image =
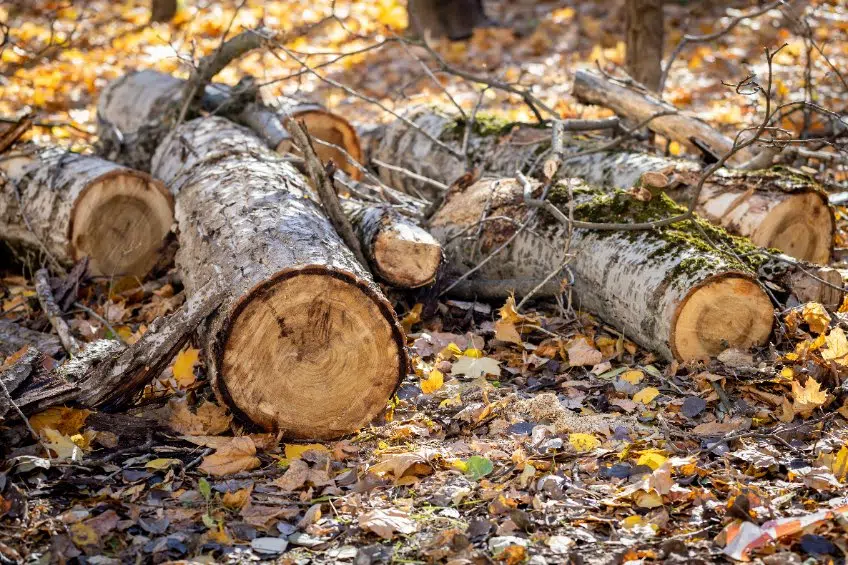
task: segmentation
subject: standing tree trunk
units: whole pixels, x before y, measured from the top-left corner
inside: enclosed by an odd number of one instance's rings
[[[71,265],[83,257],[90,256],[90,273],[97,275],[123,275],[144,276],[157,263],[173,223],[173,199],[162,183],[141,172],[123,167],[96,157],[76,154],[65,150],[25,147],[6,155],[0,164],[0,237],[13,245],[21,245],[45,253],[63,265]]]
[[[489,22],[484,10],[482,0],[408,0],[408,14],[409,26],[418,36],[423,37],[429,33],[430,37],[435,38],[447,37],[452,40],[466,39],[472,35],[474,28],[485,25]]]
[[[173,19],[178,9],[179,0],[151,0],[151,13],[150,22],[167,22]]]
[[[686,361],[713,357],[728,347],[743,348],[764,344],[772,331],[772,303],[755,278],[750,264],[731,258],[730,254],[712,250],[698,230],[686,222],[658,229],[639,231],[596,231],[576,228],[569,237],[568,228],[545,212],[539,212],[525,229],[516,228],[528,217],[521,184],[512,178],[480,181],[463,190],[455,190],[429,223],[432,233],[445,247],[449,267],[462,274],[481,264],[482,257],[514,238],[513,242],[473,275],[486,280],[513,279],[541,280],[561,269],[566,261],[574,277],[573,290],[578,305],[609,322],[639,344],[670,359]],[[608,194],[591,188],[575,179],[558,183],[548,199],[567,215],[570,192],[578,203],[573,213],[576,220],[596,222],[651,221],[681,213],[682,209],[661,196],[645,204],[622,192]],[[712,240],[722,242],[743,257],[755,249],[734,240],[723,230],[702,222],[700,226]],[[507,217],[514,221],[497,220],[484,223],[479,238],[466,235],[480,220],[480,210],[488,207],[490,217]]]
[[[219,398],[239,416],[270,430],[280,430],[290,437],[326,439],[349,433],[368,423],[384,406],[406,371],[405,341],[391,306],[333,229],[303,177],[248,130],[221,118],[202,118],[180,125],[163,142],[153,160],[153,173],[164,180],[176,195],[176,216],[181,234],[177,265],[189,297],[208,280],[220,277],[227,286],[227,298],[203,331],[210,379]]]
[[[776,168],[763,171],[738,171],[722,169],[707,180],[696,205],[696,212],[733,233],[751,238],[758,246],[778,249],[798,259],[825,264],[830,260],[835,222],[826,194],[817,183],[805,176]],[[630,188],[638,184],[646,172],[662,172],[669,182],[664,186],[653,186],[681,203],[688,203],[702,169],[697,163],[640,153],[607,151],[581,156],[575,154],[586,148],[585,143],[565,138],[566,155],[562,167],[564,175],[584,178],[596,186]],[[529,125],[501,123],[479,115],[469,144],[472,166],[484,169],[487,175],[498,177],[514,175],[517,170],[530,174],[538,174],[542,163],[550,156],[551,130]],[[466,172],[466,163],[440,147],[416,129],[397,119],[371,140],[370,155],[377,160],[402,167],[445,184],[451,184]],[[407,116],[420,129],[448,144],[459,148],[464,134],[464,124],[454,117],[422,107]],[[376,166],[382,181],[411,194],[422,193],[430,199],[437,199],[441,194],[432,187],[395,170]]]
[[[661,78],[664,41],[664,27],[663,6],[664,0],[626,0],[625,5],[626,47],[626,67],[631,76],[648,88],[657,92]]]

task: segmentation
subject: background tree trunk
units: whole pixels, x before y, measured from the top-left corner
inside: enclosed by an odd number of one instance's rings
[[[178,7],[179,0],[151,0],[151,13],[150,22],[169,22],[176,14]]]
[[[202,332],[211,381],[218,397],[242,418],[294,438],[328,439],[349,433],[370,422],[385,406],[407,368],[403,334],[391,307],[365,269],[354,258],[324,214],[304,178],[253,133],[222,118],[208,117],[181,124],[163,142],[153,159],[153,173],[164,180],[176,194],[176,218],[181,231],[177,265],[189,298],[208,281],[221,277],[227,288],[227,298]]]
[[[482,0],[408,0],[408,11],[409,27],[418,35],[423,37],[427,31],[434,38],[447,37],[452,40],[466,39],[472,35],[474,28],[488,23]]]
[[[626,47],[626,66],[631,76],[648,88],[657,92],[662,72],[664,37],[663,0],[625,0]]]

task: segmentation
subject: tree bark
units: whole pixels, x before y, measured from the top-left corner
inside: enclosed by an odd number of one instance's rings
[[[661,112],[674,112],[674,114],[653,119],[647,126],[651,130],[669,139],[709,154],[714,162],[731,150],[734,141],[704,122],[645,92],[614,82],[589,71],[579,70],[575,73],[572,94],[583,103],[599,105],[609,108],[621,117],[636,123],[640,123]],[[755,155],[748,147],[734,154],[728,162],[732,165],[737,165],[747,162]]]
[[[526,229],[518,231],[515,222],[522,223],[527,211],[519,182],[510,178],[481,181],[464,190],[456,190],[431,220],[431,232],[445,247],[449,267],[461,274],[480,264],[481,258],[515,235],[515,239],[501,254],[481,267],[474,276],[484,279],[541,279],[561,268],[571,254],[568,265],[574,277],[573,293],[580,308],[599,315],[639,344],[670,359],[686,361],[713,357],[730,346],[744,349],[765,344],[772,328],[772,305],[749,266],[705,245],[697,231],[687,223],[646,231],[612,231],[574,230],[567,247],[568,229],[545,212],[538,212]],[[574,179],[559,183],[550,194],[549,200],[568,215],[568,192],[574,192],[577,203],[574,219],[597,222],[646,221],[679,213],[683,210],[662,196],[644,204],[621,191],[611,194],[593,189]],[[480,238],[457,237],[476,225],[485,206],[492,216],[505,216],[516,222],[493,221],[483,224]],[[744,249],[721,229],[703,223],[700,228],[743,254],[754,248]]]
[[[97,275],[145,275],[157,262],[173,223],[173,198],[161,183],[143,173],[91,156],[80,155],[59,149],[38,148],[30,146],[13,151],[0,162],[0,237],[13,245],[20,245],[39,250],[60,264],[67,266],[86,256],[90,256],[90,273]]]
[[[625,4],[626,48],[626,66],[629,73],[633,78],[654,92],[658,90],[662,72],[662,67],[664,40],[664,23],[663,6],[664,0],[628,0]]]
[[[433,38],[447,37],[452,40],[466,39],[471,36],[475,27],[486,25],[488,21],[483,6],[482,0],[408,0],[408,14],[409,26],[420,38],[428,35]]]
[[[151,22],[167,22],[173,19],[176,14],[178,7],[178,0],[151,0]]]
[[[830,260],[835,222],[832,209],[822,188],[806,176],[781,168],[762,171],[735,171],[722,169],[706,181],[695,209],[698,214],[736,234],[751,238],[759,246],[778,249],[798,259],[825,264]],[[576,154],[587,147],[584,141],[564,139],[566,154],[561,167],[563,175],[580,177],[597,186],[630,188],[639,184],[646,173],[664,173],[660,175],[649,175],[653,180],[667,178],[668,186],[654,188],[661,190],[680,203],[688,203],[702,169],[697,163],[633,152],[610,151],[581,156]],[[531,125],[505,123],[479,116],[469,143],[471,165],[494,177],[513,176],[517,170],[538,175],[542,164],[551,154],[551,131]],[[466,163],[438,146],[420,132],[397,119],[370,140],[369,155],[381,161],[399,166],[449,185],[466,172]],[[458,146],[464,134],[464,126],[455,117],[420,107],[407,116],[422,130],[453,146]],[[382,182],[411,194],[423,193],[434,200],[439,194],[431,187],[400,172],[377,166]]]
[[[442,247],[427,231],[395,211],[390,205],[380,204],[366,204],[350,199],[341,200],[343,211],[350,221],[373,272],[392,286],[403,288],[415,288],[427,285],[434,281],[442,261]]]
[[[216,276],[225,280],[227,299],[205,326],[202,339],[207,356],[209,373],[216,395],[240,417],[293,438],[329,438],[346,434],[368,423],[384,406],[407,370],[403,335],[390,304],[375,286],[367,272],[351,255],[321,210],[304,178],[251,132],[221,118],[204,118],[182,124],[165,139],[153,159],[153,171],[176,193],[176,217],[181,232],[177,264],[189,298],[206,281]]]
[[[145,70],[128,74],[107,85],[100,97],[97,111],[101,153],[108,158],[142,170],[149,170],[151,157],[170,128],[170,115],[165,109],[173,107],[181,98],[187,81],[157,71]],[[287,99],[282,99],[274,105],[268,105],[254,99],[245,101],[235,100],[238,96],[231,86],[210,83],[199,100],[202,109],[215,115],[221,115],[252,129],[273,149],[284,154],[291,150],[291,136],[283,126],[283,120],[290,115],[305,122],[311,135],[322,141],[342,148],[356,160],[361,161],[362,151],[356,131],[348,121],[316,104]],[[354,179],[360,179],[361,171],[349,162],[341,150],[318,143],[315,150],[324,162],[331,160]]]
[[[56,336],[29,329],[18,324],[5,320],[0,319],[0,356],[9,356],[26,346],[31,346],[36,348],[45,354],[51,356],[56,356],[63,348],[61,343]]]

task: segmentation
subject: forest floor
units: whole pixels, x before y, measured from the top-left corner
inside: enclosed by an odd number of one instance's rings
[[[302,445],[245,429],[217,405],[205,379],[202,354],[190,346],[151,384],[130,414],[155,418],[162,427],[140,430],[117,424],[113,417],[70,408],[52,409],[30,420],[42,442],[3,446],[6,459],[0,463],[0,563],[73,560],[100,564],[181,560],[237,562],[277,559],[287,562],[424,563],[546,563],[707,562],[754,559],[764,563],[845,562],[848,555],[848,314],[812,305],[785,305],[772,344],[762,351],[724,355],[708,365],[680,366],[642,350],[601,321],[564,304],[539,304],[518,314],[512,304],[485,304],[393,293],[415,365],[380,421],[339,442]],[[0,116],[13,118],[32,108],[40,124],[30,135],[36,141],[88,151],[94,141],[96,96],[106,83],[132,69],[151,68],[187,76],[190,61],[215,50],[224,34],[260,24],[291,32],[288,58],[267,53],[249,55],[224,70],[220,80],[234,84],[244,72],[259,77],[271,94],[306,95],[364,127],[392,119],[361,94],[397,110],[414,103],[448,105],[452,99],[468,110],[476,104],[515,120],[532,121],[533,115],[514,96],[443,73],[435,81],[421,68],[429,53],[394,41],[406,26],[404,5],[394,0],[334,2],[337,19],[328,20],[330,1],[189,1],[174,23],[147,26],[147,2],[93,0],[78,6],[42,0],[0,6]],[[731,134],[756,122],[763,102],[724,86],[765,72],[763,50],[787,44],[775,60],[775,100],[807,99],[846,114],[848,84],[838,70],[848,68],[848,9],[844,2],[811,2],[814,45],[787,28],[776,11],[745,22],[715,41],[685,48],[670,72],[665,98]],[[478,31],[470,41],[435,45],[449,63],[526,85],[564,117],[602,118],[609,111],[581,105],[570,94],[573,70],[601,65],[610,70],[623,61],[623,24],[616,15],[620,1],[486,2],[491,16],[506,27]],[[70,327],[83,341],[118,337],[132,344],[154,319],[175,310],[184,299],[179,283],[163,277],[151,294],[138,287],[165,274],[160,271],[147,281],[84,279],[77,299],[87,308],[69,312]],[[50,332],[35,295],[31,265],[3,264],[0,276],[0,317]],[[709,34],[749,4],[717,2],[701,7],[678,2],[668,7],[667,54],[685,31]],[[809,172],[835,189],[848,178],[844,169],[823,166]],[[838,210],[837,258],[846,246],[846,210]],[[656,149],[686,156],[685,147],[656,138]],[[789,117],[783,126],[796,132],[802,126]]]

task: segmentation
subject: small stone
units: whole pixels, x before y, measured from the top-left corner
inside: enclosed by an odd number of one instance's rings
[[[285,538],[269,537],[259,537],[251,540],[251,548],[258,553],[269,555],[275,555],[283,553],[287,548],[288,542]]]
[[[489,539],[488,546],[493,555],[497,555],[503,552],[508,546],[517,545],[525,548],[529,546],[529,541],[526,539],[513,536],[497,536]]]

